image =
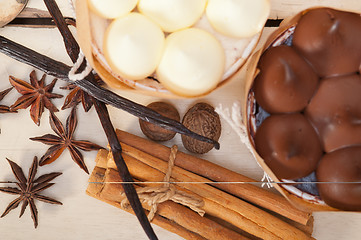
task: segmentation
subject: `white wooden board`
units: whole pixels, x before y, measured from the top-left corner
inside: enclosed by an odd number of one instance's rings
[[[0,220],[0,239],[67,239],[71,240],[80,239],[147,239],[135,217],[111,206],[85,195],[88,177],[84,172],[73,163],[67,150],[61,157],[52,164],[39,168],[39,174],[55,171],[60,171],[64,174],[55,180],[56,184],[44,192],[45,195],[53,197],[63,202],[64,206],[58,206],[41,203],[37,204],[39,212],[39,226],[35,231],[28,209],[20,220],[18,216],[20,209],[16,209]],[[29,137],[39,136],[51,132],[48,121],[49,114],[46,110],[41,120],[41,124],[39,128],[31,121],[28,110],[21,110],[16,114],[0,114],[0,181],[13,179],[6,157],[16,162],[24,168],[26,173],[34,155],[41,156],[47,150],[48,146],[28,140]],[[220,141],[221,147],[220,151],[213,150],[203,157],[209,160],[260,181],[263,172],[253,159],[251,155],[229,126],[223,121],[223,129]],[[58,60],[70,64],[57,29],[32,29],[7,27],[0,30],[0,34]],[[361,213],[331,213],[314,213],[315,220],[314,235],[316,239],[332,240],[345,239],[361,239]],[[241,99],[244,75],[242,73],[239,78],[204,98],[196,100],[172,100],[182,115],[197,101],[205,101],[217,106],[221,104],[225,107],[231,107],[234,102]],[[361,11],[361,0],[333,1],[282,1],[272,0],[272,9],[271,18],[285,18],[309,6],[320,5],[326,5]],[[107,142],[94,109],[86,114],[80,106],[78,110],[79,122],[75,135],[77,139],[86,139],[106,147]],[[8,76],[12,75],[18,78],[28,80],[28,75],[32,68],[0,54],[0,90],[9,87]],[[118,109],[109,108],[114,126],[141,136],[136,118]],[[125,92],[118,93],[141,104],[146,104],[159,99]],[[158,227],[153,226],[160,239],[181,239],[180,237]],[[0,193],[0,213],[13,200],[14,196]],[[0,103],[8,105],[14,102],[20,94],[13,89]],[[93,169],[96,152],[83,153],[89,170]],[[67,0],[57,0],[58,4],[65,13],[70,15],[71,11]],[[29,6],[42,9],[46,9],[41,0],[30,0]],[[59,81],[53,91],[66,95],[66,91],[58,89],[66,83]],[[57,115],[64,123],[69,111],[61,111]],[[264,32],[261,43],[273,29],[268,27]],[[177,143],[182,148],[179,134],[175,139],[167,144]],[[65,98],[53,101],[60,108]],[[48,84],[53,78],[47,77]],[[37,72],[40,78],[41,73]]]

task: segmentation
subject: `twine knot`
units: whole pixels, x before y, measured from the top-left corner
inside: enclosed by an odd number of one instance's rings
[[[92,68],[86,60],[84,55],[80,50],[77,61],[75,62],[73,66],[70,70],[68,74],[68,78],[73,81],[76,81],[84,79],[85,77],[89,75],[92,70]],[[81,73],[76,73],[79,69],[83,62],[84,61],[86,61],[86,66]]]
[[[200,208],[204,205],[203,200],[195,196],[179,190],[173,184],[169,183],[176,156],[178,149],[175,144],[171,149],[171,151],[168,163],[168,168],[163,181],[164,182],[163,186],[157,187],[146,187],[138,188],[137,191],[140,201],[147,204],[151,207],[148,216],[149,222],[153,219],[157,210],[159,204],[168,200],[181,204],[188,207],[199,214],[204,217],[205,211]],[[121,202],[121,206],[124,208],[129,208],[129,202],[124,193],[121,194],[125,197]]]

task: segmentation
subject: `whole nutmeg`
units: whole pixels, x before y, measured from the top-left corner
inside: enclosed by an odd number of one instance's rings
[[[201,135],[212,139],[218,141],[221,133],[221,124],[220,120],[219,115],[215,112],[214,107],[206,103],[197,103],[187,111],[182,121],[183,125],[192,131]],[[195,153],[202,154],[209,152],[213,147],[213,145],[209,143],[206,143],[184,135],[182,135],[182,141],[185,148],[191,152]]]
[[[139,119],[139,121],[140,127],[144,135],[151,139],[151,140],[158,141],[166,141],[172,139],[175,135],[176,133],[172,131],[166,129],[154,124],[147,122],[143,120]],[[162,102],[153,102],[146,106],[149,108],[155,111],[164,116],[177,121],[180,121],[180,116],[176,108],[172,105],[168,103]]]

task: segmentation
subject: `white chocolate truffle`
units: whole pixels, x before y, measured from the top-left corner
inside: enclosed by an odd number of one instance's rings
[[[209,33],[203,30],[194,28],[187,29],[172,33],[166,39],[164,53],[160,63],[156,71],[157,79],[169,90],[179,95],[190,97],[198,96],[206,93],[214,89],[220,81],[224,72],[225,58],[225,54],[221,45],[217,39]]]
[[[106,60],[112,69],[122,77],[127,79],[136,80],[142,79],[152,74],[155,70],[161,58],[163,51],[165,39],[164,34],[158,25],[153,22],[146,17],[138,13],[131,13],[126,16],[115,20],[110,24],[106,31],[104,40],[103,49]]]
[[[206,15],[209,21],[216,31],[228,36],[238,38],[250,37],[261,31],[268,17],[270,10],[270,4],[269,0],[208,0],[206,11]]]
[[[134,9],[138,2],[138,0],[88,0],[89,6],[91,10],[101,17],[110,19],[117,18],[123,16],[124,16],[129,13]]]
[[[160,25],[164,32],[172,32],[189,27],[196,23],[202,15],[204,11],[206,3],[206,0],[140,0],[138,4],[138,10],[143,14],[147,16]]]

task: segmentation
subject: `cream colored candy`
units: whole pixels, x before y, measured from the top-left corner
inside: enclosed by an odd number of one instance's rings
[[[89,5],[90,9],[100,16],[104,18],[108,18],[111,19],[119,17],[124,16],[129,13],[134,9],[138,2],[138,0],[88,0]]]
[[[114,20],[109,26],[106,31],[104,40],[103,49],[106,60],[112,69],[122,77],[133,80],[140,80],[152,74],[155,70],[162,56],[164,45],[164,34],[158,25],[157,25],[146,17],[138,13],[130,13],[124,17]]]
[[[166,32],[172,32],[192,26],[202,15],[204,11],[206,3],[206,0],[140,0],[138,6],[138,10],[143,14],[147,16],[160,25],[162,29]]]
[[[252,36],[261,31],[268,17],[270,10],[270,4],[269,0],[208,0],[208,4],[206,10],[206,14],[209,21],[214,28],[219,32],[223,34],[231,37],[240,38],[248,37]]]
[[[169,90],[179,95],[192,97],[204,94],[214,89],[220,81],[224,72],[225,58],[224,50],[216,38],[209,33],[203,30],[195,28],[190,28],[188,29],[179,31],[171,34],[167,37],[163,56],[159,65],[156,71],[157,79]]]

